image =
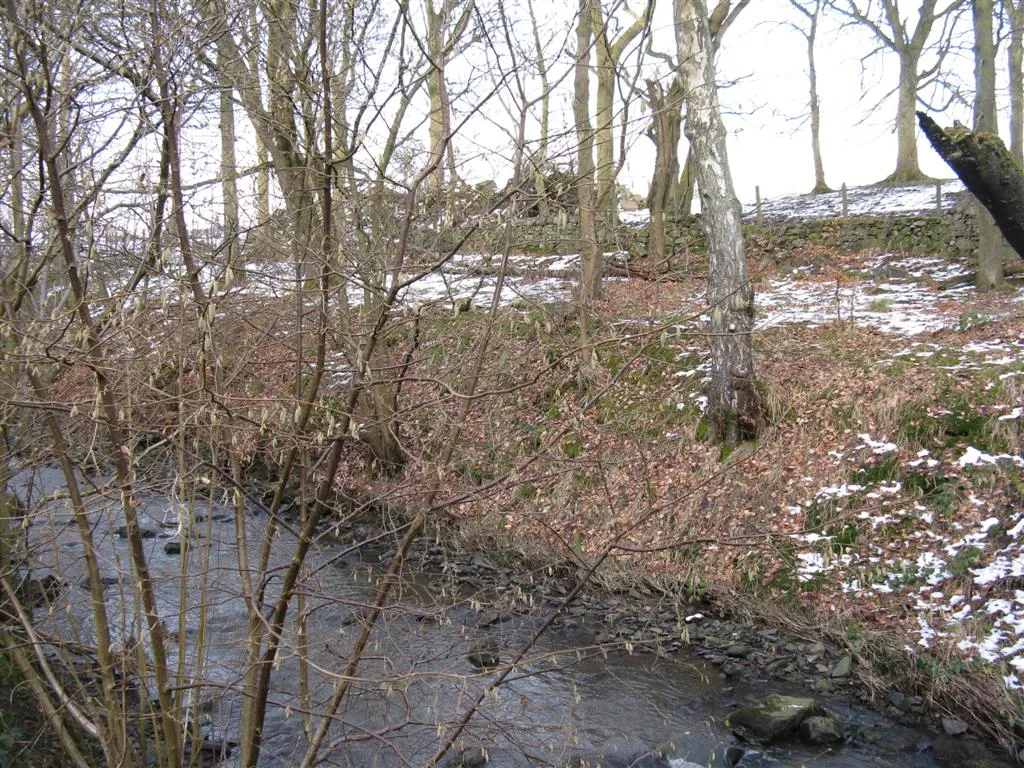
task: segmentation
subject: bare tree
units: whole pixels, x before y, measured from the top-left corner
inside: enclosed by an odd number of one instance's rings
[[[631,24],[615,36],[612,26],[614,18],[603,10],[600,2],[594,2],[592,6],[595,41],[595,63],[597,75],[596,110],[594,118],[597,172],[597,200],[607,226],[614,226],[617,218],[618,202],[615,186],[617,172],[615,159],[614,110],[615,90],[623,55],[627,49],[639,35],[648,33],[654,5],[653,0],[648,0],[640,15],[635,15]]]
[[[806,27],[795,24],[791,24],[805,38],[807,49],[808,77],[811,142],[815,179],[812,195],[830,191],[825,179],[821,150],[820,133],[821,120],[815,56],[815,45],[817,37],[818,25],[822,10],[825,6],[825,0],[812,0],[806,3],[799,0],[789,0],[790,4],[806,21]]]
[[[542,223],[547,220],[549,203],[547,197],[545,175],[547,171],[550,135],[550,104],[551,92],[548,63],[540,36],[540,30],[533,0],[527,1],[533,44],[534,65],[542,87],[541,101],[540,133],[533,163],[533,174],[539,218]]]
[[[885,181],[896,183],[914,182],[926,178],[919,167],[915,114],[920,84],[940,73],[948,48],[948,42],[956,12],[962,7],[964,0],[951,0],[940,7],[939,0],[922,0],[918,6],[916,23],[911,29],[906,10],[900,7],[899,0],[881,0],[880,5],[860,0],[833,0],[833,7],[857,24],[865,26],[875,36],[881,49],[887,49],[896,54],[899,63],[897,108],[895,122],[897,141],[896,168]],[[942,24],[934,62],[922,69],[922,60],[932,41],[936,23]]]
[[[446,63],[461,40],[471,20],[474,6],[473,0],[441,0],[440,8],[435,7],[433,0],[426,3],[428,53],[432,67],[426,83],[430,100],[430,165],[435,167],[433,185],[434,193],[440,201],[445,188],[445,170],[448,171],[449,183],[455,183],[454,149],[451,143],[452,126],[451,121],[451,99],[445,73]]]
[[[726,130],[721,117],[715,78],[714,53],[706,6],[702,0],[675,0],[674,6],[680,77],[686,100],[685,132],[692,148],[697,182],[700,192],[710,263],[708,301],[711,320],[712,379],[708,410],[717,437],[729,446],[758,434],[763,417],[763,407],[755,376],[752,341],[754,310],[753,287],[748,277],[741,225],[741,207],[733,189],[726,148]]]

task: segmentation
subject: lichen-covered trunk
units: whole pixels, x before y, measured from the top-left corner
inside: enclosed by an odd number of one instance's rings
[[[918,117],[922,130],[936,151],[951,167],[967,188],[990,213],[1008,244],[1024,260],[1024,172],[998,136],[992,133],[970,131],[960,124],[944,130],[925,113],[919,112]]]
[[[690,216],[693,209],[693,200],[696,184],[695,179],[692,146],[687,148],[687,153],[674,190],[673,196],[676,216],[680,218]]]
[[[756,436],[763,419],[763,404],[756,384],[752,340],[754,315],[753,288],[748,277],[741,227],[741,208],[733,188],[726,150],[726,132],[719,108],[707,11],[704,0],[674,0],[675,20],[680,74],[687,104],[685,132],[692,149],[695,174],[700,194],[710,262],[708,299],[709,303],[712,367],[708,414],[717,436],[724,444],[731,445]]]

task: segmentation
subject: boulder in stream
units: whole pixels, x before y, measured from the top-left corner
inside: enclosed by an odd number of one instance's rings
[[[734,710],[725,721],[741,739],[748,742],[769,743],[779,740],[793,733],[805,719],[814,713],[817,708],[815,700],[808,697],[797,697],[774,694],[767,697],[759,704]]]
[[[499,666],[500,662],[499,652],[497,641],[488,637],[480,640],[473,644],[468,653],[466,658],[475,669],[490,669]]]
[[[812,745],[819,745],[838,744],[843,742],[844,736],[842,724],[836,719],[830,716],[812,715],[804,720],[799,727],[799,737],[804,743]]]
[[[444,764],[445,768],[480,768],[489,762],[490,757],[487,749],[479,746],[472,746],[461,749],[447,761]]]
[[[563,764],[563,768],[700,768],[694,764],[684,760],[669,760],[658,748],[645,750],[617,749],[601,755],[574,756]]]

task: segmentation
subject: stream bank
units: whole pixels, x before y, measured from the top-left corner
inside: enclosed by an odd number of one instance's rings
[[[456,743],[448,765],[467,765],[483,755],[494,766],[560,766],[570,760],[664,745],[673,765],[754,766],[795,764],[844,767],[901,764],[914,768],[953,764],[936,754],[937,734],[906,719],[885,716],[842,694],[847,687],[831,668],[834,690],[807,690],[806,679],[825,680],[818,667],[834,662],[827,652],[769,630],[753,630],[705,612],[708,606],[687,604],[639,587],[619,595],[585,591],[536,642],[498,691],[487,697]],[[501,665],[528,642],[572,587],[570,572],[547,567],[533,572],[502,566],[483,553],[457,553],[425,537],[418,542],[374,632],[357,681],[333,727],[329,761],[336,765],[393,766],[426,761]],[[238,732],[241,666],[247,621],[239,577],[234,520],[229,509],[210,499],[188,514],[173,497],[149,492],[139,498],[145,544],[161,614],[174,639],[172,667],[178,669],[204,719],[210,755],[219,739],[227,747]],[[304,750],[302,718],[291,713],[321,706],[370,604],[390,546],[351,551],[347,537],[365,541],[373,532],[359,527],[325,534],[311,552],[304,584],[309,694],[303,694],[294,627],[289,625],[282,662],[275,671],[261,766],[292,766]],[[93,631],[81,551],[55,468],[42,467],[14,480],[18,496],[37,502],[29,536],[37,564],[36,578],[54,575],[63,583],[37,611],[37,626],[53,636],[88,645]],[[131,598],[131,568],[117,500],[98,493],[88,503],[115,640],[134,644],[139,634]],[[754,736],[728,721],[731,713],[766,704],[777,694],[808,701],[806,715],[826,713],[842,727],[840,739],[804,744],[796,733]],[[289,562],[289,536],[274,543],[271,570]],[[266,519],[256,510],[248,519],[250,540],[261,532]]]

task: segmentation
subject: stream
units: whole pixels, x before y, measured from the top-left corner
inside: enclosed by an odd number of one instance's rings
[[[728,678],[685,648],[662,656],[597,648],[584,622],[556,622],[495,694],[489,696],[455,745],[485,747],[494,766],[561,766],[571,755],[600,753],[616,746],[642,749],[671,740],[674,756],[703,765],[726,766],[725,748],[738,742],[723,721],[730,710],[774,693],[813,694],[775,681]],[[424,766],[495,672],[476,668],[467,657],[484,647],[506,662],[543,622],[547,607],[538,598],[534,610],[502,611],[491,600],[514,592],[526,607],[532,595],[521,583],[490,585],[481,591],[430,572],[408,568],[371,636],[364,659],[324,744],[322,766]],[[139,496],[144,541],[161,614],[172,637],[170,665],[206,714],[208,732],[238,739],[243,660],[249,621],[239,574],[240,553],[231,508],[212,501],[196,502],[192,521],[186,524],[186,506],[166,495],[154,493]],[[305,751],[302,710],[318,712],[330,697],[335,673],[342,671],[387,559],[345,552],[346,544],[327,534],[311,552],[301,586],[307,630],[308,684],[301,680],[294,604],[272,681],[261,766],[296,766]],[[49,605],[36,610],[37,625],[50,634],[90,645],[95,637],[82,545],[68,503],[59,496],[65,484],[58,468],[43,467],[18,473],[8,486],[22,498],[38,503],[28,537],[37,578],[51,571],[67,583]],[[940,765],[931,752],[921,749],[933,736],[837,698],[823,701],[856,737],[840,748],[806,747],[790,742],[744,758],[742,765],[887,766],[897,762],[904,768]],[[128,649],[146,633],[133,595],[128,542],[117,531],[125,523],[115,494],[94,493],[88,505],[115,644]],[[292,552],[293,535],[282,531],[272,545],[268,599],[275,598]],[[266,520],[256,512],[248,517],[244,553],[255,568]],[[166,552],[168,542],[185,541],[181,554]],[[236,765],[237,752],[221,764]]]

